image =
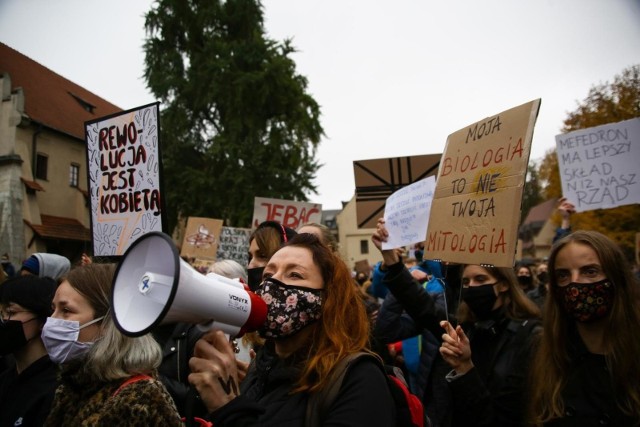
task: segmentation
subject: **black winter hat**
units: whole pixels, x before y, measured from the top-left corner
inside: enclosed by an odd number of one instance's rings
[[[50,278],[42,278],[32,275],[26,275],[24,276],[19,276],[9,279],[0,285],[0,304],[5,305],[12,303],[18,304],[23,307],[35,313],[40,319],[44,320],[52,314],[52,302],[57,286],[56,282]]]

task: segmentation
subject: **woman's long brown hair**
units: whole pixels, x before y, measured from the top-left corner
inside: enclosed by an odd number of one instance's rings
[[[606,320],[605,330],[613,332],[604,334],[605,359],[611,378],[618,406],[623,413],[640,420],[640,343],[637,334],[640,329],[640,310],[639,285],[635,279],[622,251],[618,245],[602,234],[592,231],[577,231],[557,242],[552,249],[549,259],[550,290],[557,286],[555,267],[558,254],[567,244],[574,243],[589,246],[596,252],[605,275],[614,285],[614,295],[613,304]],[[531,379],[532,392],[530,400],[531,404],[531,419],[534,425],[541,425],[545,422],[564,416],[564,403],[562,399],[562,392],[566,384],[571,365],[571,360],[568,349],[569,327],[575,321],[564,312],[558,299],[554,292],[548,292],[546,299],[543,317],[544,328],[538,350],[532,364]]]

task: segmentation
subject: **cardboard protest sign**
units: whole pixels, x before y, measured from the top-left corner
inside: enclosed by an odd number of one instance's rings
[[[386,200],[394,192],[412,183],[437,174],[442,154],[430,154],[417,156],[362,160],[353,162],[355,183],[357,223],[358,228],[375,228],[378,218],[383,216]]]
[[[195,217],[189,217],[186,225],[184,237],[180,254],[183,257],[200,259],[201,260],[215,260],[217,253],[219,239],[221,232],[223,221],[218,219]]]
[[[629,120],[580,130],[556,136],[557,154],[563,193],[564,196],[574,204],[577,212],[599,209],[606,209],[631,204],[640,203],[640,177],[638,161],[640,157],[640,117]]]
[[[356,273],[364,273],[368,276],[370,276],[371,272],[371,268],[369,263],[367,259],[363,259],[365,260],[360,260],[355,262],[354,269]]]
[[[285,226],[295,230],[302,225],[310,223],[320,223],[322,214],[322,205],[317,203],[301,202],[269,198],[255,197],[254,202],[254,212],[252,224],[252,228],[256,228],[260,223],[269,220],[278,222]]]
[[[512,267],[516,251],[517,235],[522,195],[534,127],[540,104],[538,99],[484,119],[449,135],[440,166],[425,245],[425,258],[469,264],[485,264],[503,267]]]
[[[247,266],[249,261],[248,256],[249,244],[249,240],[251,233],[251,229],[245,228],[223,227],[219,239],[217,258],[219,260],[224,260],[226,259],[235,260],[243,266]]]
[[[426,234],[436,183],[433,175],[403,188],[395,192],[387,199],[384,216],[385,220],[385,225],[389,233],[389,239],[381,245],[383,249],[393,249],[423,241]]]
[[[154,103],[116,114],[85,122],[85,138],[87,146],[88,183],[93,241],[93,251],[95,256],[121,256],[136,239],[149,232],[163,230],[165,221],[161,183],[161,163],[159,137],[159,103]]]

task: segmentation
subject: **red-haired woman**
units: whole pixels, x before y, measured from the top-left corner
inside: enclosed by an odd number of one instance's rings
[[[550,285],[543,317],[544,331],[533,366],[531,403],[533,424],[540,426],[640,426],[640,340],[637,335],[640,330],[640,315],[639,286],[618,245],[602,234],[592,231],[577,231],[558,241],[553,247],[549,260]]]
[[[215,426],[244,425],[304,426],[309,397],[323,389],[329,384],[331,374],[342,359],[366,348],[369,335],[369,322],[347,265],[315,236],[305,233],[294,237],[271,257],[264,271],[264,280],[256,292],[268,303],[268,318],[259,333],[267,340],[266,345],[259,351],[245,380],[239,385],[233,350],[224,335],[219,331],[210,332],[196,344],[196,355],[190,363],[192,373],[189,378],[211,413],[209,417]],[[359,358],[348,370],[336,399],[321,415],[323,425],[376,426],[394,426],[393,402],[384,374],[373,358]]]

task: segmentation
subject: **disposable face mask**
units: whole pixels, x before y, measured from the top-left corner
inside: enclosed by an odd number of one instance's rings
[[[519,283],[523,288],[527,289],[532,286],[533,281],[531,276],[517,276],[517,279]]]
[[[81,329],[102,320],[105,316],[102,316],[82,325],[77,321],[72,321],[54,318],[49,317],[44,326],[42,334],[42,340],[52,362],[59,364],[66,363],[75,360],[80,359],[86,355],[93,345],[93,342],[78,342],[79,333]]]
[[[262,282],[262,277],[265,267],[257,267],[253,268],[247,270],[248,276],[248,285],[251,291],[255,292]]]
[[[24,333],[23,325],[36,319],[34,318],[24,322],[17,320],[5,320],[0,323],[0,355],[5,355],[13,353],[23,347],[28,341]]]
[[[478,320],[484,320],[489,318],[497,299],[494,289],[495,283],[491,284],[486,284],[479,286],[468,287],[462,289],[462,299],[467,304]]]

